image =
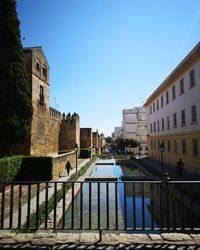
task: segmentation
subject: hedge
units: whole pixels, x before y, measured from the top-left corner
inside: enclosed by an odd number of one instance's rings
[[[20,181],[26,180],[27,181],[36,181],[34,180],[41,181],[47,181],[52,179],[53,165],[53,161],[52,157],[44,156],[39,157],[37,156],[31,156],[29,157],[24,157],[22,160],[21,168],[20,169],[16,176],[15,180]]]
[[[79,158],[90,158],[91,156],[91,151],[87,148],[82,148],[81,147],[80,152]]]
[[[16,176],[20,169],[22,164],[22,159],[25,157],[18,155],[20,156],[5,157],[0,159],[0,181],[5,182],[10,182],[14,181]]]
[[[0,181],[2,182],[23,181],[30,181],[51,180],[52,178],[52,174],[53,162],[52,157],[48,157],[28,156],[13,156],[9,157],[5,157],[0,159]]]

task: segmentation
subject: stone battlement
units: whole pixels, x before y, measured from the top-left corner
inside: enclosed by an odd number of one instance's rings
[[[51,107],[49,107],[50,120],[51,119],[57,119],[61,120],[61,112],[60,112],[57,110]]]

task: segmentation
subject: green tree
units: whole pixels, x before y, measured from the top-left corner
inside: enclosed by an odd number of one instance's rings
[[[126,139],[125,142],[125,146],[127,147],[134,148],[138,146],[138,143],[135,139],[131,138],[130,139]]]
[[[19,143],[23,143],[28,135],[30,128],[32,113],[31,93],[27,75],[24,60],[22,47],[20,37],[19,22],[16,11],[16,0],[0,0],[0,146],[0,153],[9,155],[12,154],[12,149],[15,144]]]
[[[114,143],[116,148],[122,153],[126,152],[125,151],[125,140],[122,138],[118,137],[118,139],[117,137]]]

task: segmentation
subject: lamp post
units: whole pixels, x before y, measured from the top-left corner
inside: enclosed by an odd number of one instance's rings
[[[161,174],[165,173],[164,172],[164,166],[163,159],[164,147],[164,143],[161,143],[160,146],[161,160]]]
[[[140,158],[140,154],[141,146],[140,142],[138,142],[139,150],[139,160]]]
[[[75,146],[76,158],[76,172],[77,174],[78,162],[78,144],[76,142]]]

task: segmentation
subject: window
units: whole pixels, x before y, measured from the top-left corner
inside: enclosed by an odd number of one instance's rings
[[[157,131],[160,131],[160,127],[159,120],[157,120]]]
[[[44,77],[47,78],[47,69],[45,65],[42,65],[42,72]]]
[[[170,140],[167,140],[167,144],[168,150],[169,152],[171,148],[170,141]]]
[[[174,153],[177,153],[177,142],[178,141],[174,140]]]
[[[152,106],[150,106],[150,114],[152,114]]]
[[[192,139],[193,155],[194,156],[198,156],[198,140],[196,139]]]
[[[37,59],[35,59],[36,65],[35,63],[36,70],[40,73],[41,68],[41,64],[39,60]]]
[[[193,68],[190,72],[190,88],[194,87],[195,85],[195,73]]]
[[[182,153],[185,154],[187,153],[186,146],[186,139],[182,139]]]
[[[170,129],[170,120],[168,115],[167,118],[167,129]]]
[[[169,102],[169,93],[170,92],[166,91],[166,104],[170,103]]]
[[[159,110],[159,99],[157,99],[157,110]]]
[[[162,118],[162,130],[166,129],[164,127],[164,118]]]
[[[153,112],[155,112],[155,103],[153,103]]]
[[[183,77],[180,81],[180,95],[184,93],[184,80]]]
[[[156,149],[156,140],[154,140],[154,149]]]
[[[40,89],[39,98],[41,104],[45,103],[44,102],[44,87],[40,85]]]
[[[176,93],[175,86],[176,85],[172,86],[172,100],[176,98]]]
[[[161,107],[163,107],[164,106],[163,95],[161,97]]]
[[[185,110],[182,110],[181,113],[181,124],[183,127],[186,123],[185,118]]]
[[[177,126],[177,117],[175,112],[173,115],[173,127],[176,128]]]
[[[154,121],[154,132],[156,132],[156,125]]]
[[[157,147],[159,150],[160,146],[160,140],[158,140],[157,143]]]
[[[197,121],[197,116],[196,109],[196,105],[192,105],[194,106],[191,106],[191,117],[192,123],[196,123]]]
[[[152,122],[151,124],[151,130],[150,130],[152,134],[153,131],[152,126]]]

